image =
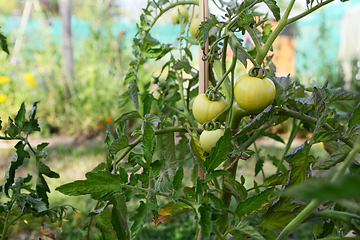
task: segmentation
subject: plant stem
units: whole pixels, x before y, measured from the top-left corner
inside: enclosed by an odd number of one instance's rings
[[[264,45],[258,52],[256,58],[256,62],[260,65],[262,64],[267,54],[273,43],[278,36],[287,24],[288,17],[292,9],[295,2],[295,0],[291,0],[283,16],[279,22],[279,23],[275,29],[271,34],[267,40]]]
[[[195,5],[199,5],[199,1],[197,0],[193,1],[178,1],[171,4],[167,7],[160,11],[159,15],[156,16],[153,20],[147,31],[146,31],[144,36],[143,39],[146,39],[148,34],[159,18],[166,12],[172,8],[179,5],[191,5],[191,4]]]
[[[278,114],[281,115],[292,117],[311,124],[316,125],[318,120],[315,118],[299,113],[295,111],[278,107],[277,106]],[[354,143],[352,141],[341,136],[339,139],[352,148],[354,147]],[[334,131],[334,129],[328,124],[324,124],[322,127],[326,130],[330,131]]]
[[[295,138],[300,126],[301,122],[294,118],[293,121],[292,126],[292,130],[286,146],[282,156],[278,164],[276,173],[279,173],[282,165],[284,161],[284,158],[290,148],[292,143]]]
[[[304,17],[318,9],[329,3],[333,2],[335,0],[328,0],[324,1],[311,8],[304,12],[296,16],[289,19],[288,20],[286,25],[288,25]]]
[[[277,240],[282,240],[286,238],[293,230],[305,220],[307,216],[311,214],[317,207],[321,202],[319,199],[313,199],[289,224],[285,227],[278,237]],[[356,155],[360,150],[360,138],[359,136],[354,147],[350,153],[348,155],[344,161],[343,165],[339,168],[331,180],[332,183],[336,182],[340,176],[344,173]]]
[[[178,75],[180,74],[176,74],[177,76],[178,83],[180,95],[181,96],[181,100],[184,110],[184,115],[188,120],[191,126],[193,127],[197,127],[197,125],[194,121],[187,107],[187,106],[184,94],[183,78]]]

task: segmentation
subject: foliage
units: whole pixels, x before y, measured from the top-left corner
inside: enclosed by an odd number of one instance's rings
[[[341,238],[351,231],[358,237],[360,233],[359,222],[358,192],[360,137],[360,94],[332,88],[328,82],[307,87],[290,77],[275,77],[275,67],[271,60],[272,44],[283,28],[332,1],[308,1],[308,10],[297,16],[288,18],[295,1],[291,0],[281,17],[280,10],[275,0],[251,0],[240,3],[219,1],[218,8],[225,13],[223,17],[212,15],[201,24],[197,38],[188,35],[189,23],[179,14],[179,34],[177,44],[165,44],[151,36],[151,30],[161,16],[180,4],[192,8],[198,1],[182,1],[172,2],[160,0],[148,2],[137,26],[138,31],[133,40],[133,57],[124,80],[128,90],[120,96],[120,107],[132,105],[131,111],[124,112],[115,120],[116,132],[107,131],[105,142],[109,150],[105,161],[86,174],[84,179],[60,185],[56,190],[68,196],[88,195],[98,202],[89,215],[89,220],[83,229],[87,230],[86,238],[90,240],[90,230],[96,226],[104,239],[135,239],[141,236],[141,231],[151,212],[155,226],[164,225],[185,214],[191,214],[195,221],[195,239],[284,239],[303,223],[309,222],[313,224],[312,231],[315,239],[331,237]],[[250,76],[271,78],[276,88],[276,95],[272,103],[259,113],[241,111],[234,103],[235,66],[240,63],[246,67],[249,60],[254,66],[249,72]],[[207,61],[212,69],[209,80],[213,86],[209,90],[213,96],[224,96],[228,104],[226,108],[201,128],[194,118],[191,105],[198,93],[199,71],[194,67],[191,46],[199,44],[203,50],[202,61]],[[281,124],[288,119],[293,120],[291,133],[281,156],[261,155],[255,141],[261,137],[268,137],[280,142],[286,143],[279,135],[265,131],[270,127]],[[23,104],[14,120],[10,119],[4,139],[18,138],[21,130],[28,133],[39,128],[32,113],[27,121],[24,117],[25,107]],[[23,147],[28,144],[26,136],[16,145],[17,157],[11,164],[5,178],[2,191],[8,195],[10,187],[14,182],[15,171],[30,154]],[[41,163],[43,144],[36,149],[30,148],[35,155],[39,166],[38,177],[40,185],[35,191],[48,208],[46,190],[43,175],[56,177],[57,175]],[[203,151],[198,137],[204,130],[210,130],[222,124],[224,132],[208,155]],[[261,180],[251,182],[237,169],[252,156],[256,156],[255,175],[262,174]],[[142,71],[146,65],[159,60],[165,61],[160,74],[152,76],[152,81],[140,81]],[[312,132],[312,136],[294,149],[289,150],[301,124]],[[322,143],[330,156],[322,162],[311,150],[317,143]],[[335,106],[340,102],[356,102],[356,107],[339,112]],[[253,46],[245,46],[241,37],[247,31],[253,40]],[[268,7],[268,13],[259,13],[256,8],[261,1]],[[273,16],[278,23],[276,28],[270,28],[268,21],[269,16]],[[191,173],[185,171],[185,162],[190,162],[194,167]],[[227,64],[228,47],[232,52],[231,66]],[[225,124],[217,121],[222,114],[227,114]],[[276,171],[271,171],[264,166],[270,161]],[[128,134],[133,123],[139,123],[135,130]]]

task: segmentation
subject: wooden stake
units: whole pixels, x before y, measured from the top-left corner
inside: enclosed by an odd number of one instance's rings
[[[208,61],[202,61],[202,57],[204,53],[207,54],[209,45],[208,46],[208,41],[206,41],[204,50],[199,47],[199,94],[204,93],[207,89],[209,85],[209,70]],[[200,0],[199,3],[199,17],[200,23],[206,20],[206,17],[209,17],[208,0]]]

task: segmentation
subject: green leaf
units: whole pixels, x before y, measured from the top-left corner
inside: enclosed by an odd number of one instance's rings
[[[113,195],[111,199],[111,204],[112,202],[113,206],[111,214],[111,222],[112,226],[116,233],[117,239],[130,240],[130,234],[127,222],[127,213],[126,200],[123,194],[118,194],[118,193]]]
[[[236,230],[240,231],[245,234],[250,236],[255,239],[260,240],[265,240],[265,238],[257,231],[255,227],[251,226],[249,222],[244,220],[242,220],[233,227],[237,229]],[[236,235],[234,237],[236,240]],[[242,235],[244,234],[239,234]]]
[[[272,133],[268,131],[265,131],[263,135],[270,138],[274,140],[285,144],[284,140],[277,134],[276,133]]]
[[[50,169],[50,168],[41,161],[39,160],[37,160],[36,165],[37,172],[36,187],[36,192],[39,198],[41,198],[43,202],[45,202],[48,207],[49,205],[49,203],[47,193],[48,191],[50,194],[50,189],[46,181],[43,176],[44,175],[51,178],[60,178],[59,174],[58,174]]]
[[[128,181],[128,175],[125,169],[126,168],[124,168],[120,166],[118,170],[119,170],[119,173],[122,183],[127,183]]]
[[[11,138],[15,138],[20,132],[20,129],[14,124],[12,119],[9,116],[8,121],[8,128],[5,132],[5,134],[8,134]]]
[[[271,186],[281,185],[285,185],[288,179],[289,173],[289,171],[288,171],[281,173],[281,172],[271,175],[271,176],[264,179],[262,186],[266,187]]]
[[[227,208],[223,201],[215,196],[214,194],[210,193],[206,193],[207,197],[208,195],[209,197],[216,207],[220,209],[226,210]]]
[[[307,141],[306,140],[303,144],[293,150],[293,151],[286,155],[284,159],[290,164],[291,169],[289,186],[297,184],[304,182],[306,178],[308,173],[307,171],[309,164],[309,160],[308,162],[309,156],[308,157],[309,151],[309,147],[310,147]]]
[[[107,171],[99,171],[97,172],[89,172],[85,175],[88,180],[79,180],[69,183],[60,186],[56,188],[56,190],[66,195],[72,196],[76,196],[89,194],[98,201],[109,195],[118,192],[122,192],[123,185],[119,175],[114,175]]]
[[[198,209],[199,215],[200,213],[200,218],[198,223],[199,225],[200,235],[201,239],[209,239],[212,230],[211,213],[211,208],[209,204],[205,202],[203,202]]]
[[[185,36],[184,39],[189,43],[192,45],[198,45],[199,43],[199,41],[197,40],[198,39],[192,36]]]
[[[26,145],[21,142],[23,141],[20,141],[15,145],[16,151],[10,164],[5,173],[5,174],[2,186],[2,190],[9,198],[9,189],[14,182],[15,174],[16,170],[23,164],[25,158],[30,158],[30,154],[25,150],[24,151],[25,146]]]
[[[139,101],[138,94],[139,90],[137,86],[137,82],[135,81],[131,81],[129,84],[128,91],[129,92],[127,92],[133,102],[135,106],[136,110],[139,110]]]
[[[224,183],[224,187],[234,196],[237,201],[238,202],[243,201],[241,200],[247,199],[247,191],[243,185],[237,181],[236,180],[226,179],[226,180]]]
[[[290,187],[284,190],[283,196],[296,196],[301,197],[305,199],[311,199],[316,198],[322,201],[334,200],[341,199],[349,199],[356,198],[360,197],[360,187],[359,182],[360,178],[357,176],[343,176],[335,182],[332,182],[327,179],[323,178],[315,179],[310,179],[302,184]]]
[[[127,136],[125,135],[123,135],[116,139],[110,144],[109,150],[110,154],[116,155],[114,154],[116,154],[121,150],[128,147],[129,145],[129,141]]]
[[[175,63],[172,67],[174,69],[179,70],[183,69],[186,73],[190,74],[191,72],[192,67],[191,64],[190,64],[188,59],[183,59]]]
[[[263,168],[264,160],[265,159],[261,158],[257,160],[255,167],[255,176],[257,176],[257,175]]]
[[[127,121],[129,120],[141,118],[140,114],[139,113],[139,112],[134,110],[134,111],[129,112],[122,114],[119,118],[115,120],[114,124],[121,124],[119,123]]]
[[[161,221],[163,223],[168,222],[172,220],[176,217],[183,213],[187,212],[193,209],[188,205],[182,202],[177,203],[173,202],[170,202],[165,205],[158,211],[159,221]]]
[[[352,113],[349,119],[348,124],[348,128],[350,128],[356,125],[356,124],[360,124],[360,101],[359,103]]]
[[[259,113],[251,122],[243,127],[239,132],[234,135],[234,138],[237,138],[242,136],[248,133],[254,129],[258,129],[259,128],[264,124],[270,120],[277,112],[277,110],[271,105],[268,106],[268,107],[263,110],[263,112]]]
[[[191,135],[189,142],[190,142],[190,150],[195,160],[195,161],[198,165],[199,166],[204,167],[204,165],[205,159],[203,150],[201,146],[198,138],[195,132],[194,131]]]
[[[176,172],[176,173],[173,180],[173,187],[175,191],[178,191],[182,186],[182,182],[184,175],[184,171],[183,167],[180,167]]]
[[[226,155],[229,149],[232,137],[232,133],[230,129],[228,129],[230,128],[226,129],[224,134],[217,142],[215,146],[211,151],[209,156],[206,159],[204,163],[207,172],[212,172],[226,159]]]
[[[334,131],[318,130],[314,135],[313,140],[314,138],[314,143],[316,143],[328,141],[335,140],[339,138],[341,136],[342,132],[340,131]]]
[[[274,189],[272,188],[270,188],[266,190],[243,201],[239,203],[235,211],[240,217],[244,215],[245,214],[251,213],[263,207],[268,203],[268,198],[272,193]]]
[[[268,214],[263,215],[263,217],[262,222],[257,226],[262,227],[263,227],[268,230],[274,230],[278,229],[283,228],[295,217],[298,211],[287,212],[285,211],[280,211],[278,212],[271,212]]]
[[[349,153],[351,150],[351,149],[348,145],[344,144],[342,144],[329,156],[331,157],[323,162],[317,163],[316,164],[314,167],[315,170],[324,170],[329,169],[334,166],[343,161]]]
[[[337,91],[330,94],[328,98],[329,103],[332,103],[336,101],[345,100],[356,100],[360,98],[360,94],[359,92],[355,93],[346,91],[344,90],[339,90],[341,91]]]
[[[211,173],[209,174],[206,174],[205,179],[206,182],[210,181],[215,178],[222,176],[226,176],[232,174],[228,171],[224,170],[216,170]]]
[[[22,194],[17,197],[17,203],[21,209],[22,213],[37,212],[42,212],[48,210],[48,208],[46,204],[42,201],[42,199],[37,198],[33,198],[31,195],[27,194]]]
[[[7,43],[7,39],[2,33],[1,31],[0,34],[0,39],[1,49],[8,54],[10,54]]]
[[[280,9],[277,5],[275,0],[264,0],[264,2],[269,8],[273,14],[277,22],[278,21],[280,20]]]
[[[19,109],[17,114],[15,118],[14,117],[15,124],[21,131],[23,128],[24,123],[25,119],[26,109],[25,110],[25,105],[24,101],[21,105],[20,109]]]
[[[145,115],[150,113],[151,111],[152,103],[154,99],[153,95],[149,93],[143,93],[141,96],[142,103],[143,109],[143,113],[144,117]]]
[[[133,221],[133,223],[131,227],[131,238],[134,239],[143,225],[144,225],[144,221],[143,221],[147,211],[147,204],[146,204],[142,201],[140,201],[140,205],[139,206],[136,210],[136,212],[130,219],[130,221]]]
[[[318,116],[319,116],[324,112],[326,107],[325,102],[323,97],[324,93],[323,94],[324,90],[320,88],[314,87],[313,90],[313,97],[315,101],[315,108]]]
[[[116,239],[116,233],[112,227],[111,222],[111,217],[110,213],[108,209],[106,209],[100,213],[97,218],[96,227],[100,230],[102,237],[102,239],[107,240],[112,240]]]
[[[144,124],[143,134],[143,138],[142,140],[143,144],[144,156],[145,160],[149,163],[151,163],[153,154],[154,154],[156,144],[155,133],[151,126],[149,122],[146,121],[142,124]]]

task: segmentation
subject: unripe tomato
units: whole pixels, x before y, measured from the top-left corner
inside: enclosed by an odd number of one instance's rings
[[[59,220],[54,222],[51,224],[55,227],[61,227],[62,225],[62,220],[61,219]]]
[[[201,133],[200,138],[200,144],[204,151],[210,153],[211,149],[215,146],[220,137],[224,135],[224,130],[222,129],[218,129],[214,130],[208,131],[205,130]]]
[[[201,124],[212,121],[215,117],[223,111],[228,105],[228,104],[223,98],[219,98],[221,99],[217,101],[212,101],[207,98],[205,94],[199,94],[195,99],[193,103],[192,110],[194,116],[197,121]],[[219,117],[219,122],[224,122],[226,118],[226,114],[224,114]]]
[[[199,19],[197,18],[193,18],[191,22],[189,27],[189,31],[192,36],[197,37],[199,25]]]
[[[240,76],[235,84],[234,93],[236,101],[241,108],[249,112],[254,113],[262,111],[266,107],[271,104],[275,96],[276,91],[274,83],[270,79],[266,78],[251,77],[247,74],[243,74],[245,75]]]
[[[171,13],[171,17],[174,24],[178,24],[179,22],[179,15],[178,11],[180,11],[180,13],[183,17],[186,23],[186,20],[187,22],[189,17],[188,10],[183,5],[178,6],[174,7],[174,8]]]
[[[46,215],[41,216],[35,217],[36,222],[40,224],[43,224],[46,220]]]

